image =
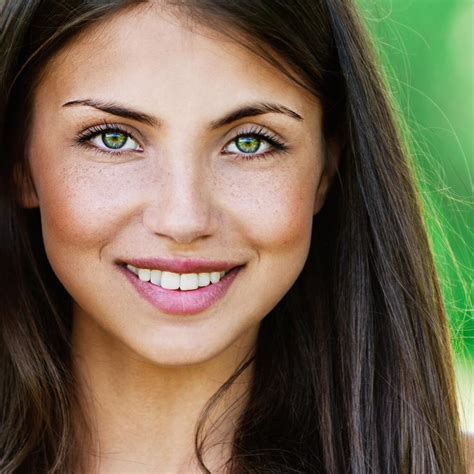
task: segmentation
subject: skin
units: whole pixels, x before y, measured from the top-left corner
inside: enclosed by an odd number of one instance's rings
[[[121,12],[75,40],[48,65],[35,93],[29,157],[34,189],[24,191],[24,207],[40,207],[46,253],[56,274],[74,300],[73,348],[86,414],[92,431],[89,472],[198,472],[193,455],[194,425],[205,403],[254,346],[260,322],[290,288],[302,270],[309,251],[313,217],[322,206],[337,165],[337,155],[330,146],[327,161],[321,133],[322,108],[319,102],[244,48],[213,32],[190,28],[183,19],[149,6]],[[117,268],[117,259],[155,256],[218,259],[246,265],[223,299],[202,313],[185,317],[161,313],[141,297]],[[244,160],[232,139],[257,125],[270,132],[289,146],[288,153],[275,153],[266,159]],[[89,147],[79,146],[75,137],[84,130],[105,121],[125,127],[140,148],[117,156],[97,138]],[[211,131],[208,124],[242,105],[256,102],[277,102],[301,115],[303,121],[278,113],[249,117]],[[159,125],[146,124],[81,105],[64,107],[68,101],[87,99],[119,103],[157,118]],[[252,373],[248,371],[235,385],[220,410],[246,391]],[[228,446],[210,451],[206,461],[217,470]],[[232,416],[216,436],[221,440],[232,434]],[[101,146],[106,153],[94,153],[94,146]]]

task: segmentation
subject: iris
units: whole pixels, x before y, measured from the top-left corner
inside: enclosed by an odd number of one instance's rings
[[[102,140],[105,145],[110,148],[114,149],[118,149],[122,148],[125,144],[128,138],[126,134],[119,132],[108,132],[102,134]]]
[[[245,153],[254,153],[259,149],[260,145],[260,141],[261,140],[256,137],[251,136],[248,136],[244,137],[239,137],[236,141],[236,145],[239,149],[241,151]]]

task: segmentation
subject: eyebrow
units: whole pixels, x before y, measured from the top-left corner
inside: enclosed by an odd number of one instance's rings
[[[233,110],[221,118],[211,121],[209,128],[213,130],[232,123],[246,117],[252,117],[272,113],[284,114],[299,121],[303,121],[303,117],[294,111],[283,105],[277,103],[259,102],[241,106]],[[66,102],[62,107],[79,106],[85,106],[94,108],[110,114],[130,119],[156,127],[160,125],[160,120],[157,118],[145,113],[114,102],[106,102],[90,99],[80,99]]]
[[[90,99],[80,99],[67,102],[62,107],[81,106],[85,106],[94,108],[110,114],[130,119],[153,126],[158,126],[159,122],[157,119],[149,115],[113,102],[106,102]]]
[[[217,120],[211,122],[210,127],[212,129],[216,129],[226,125],[230,124],[243,118],[257,116],[272,113],[284,114],[299,121],[303,120],[302,116],[292,110],[281,104],[273,103],[263,103],[259,103],[243,106],[236,109],[227,114],[223,117]]]

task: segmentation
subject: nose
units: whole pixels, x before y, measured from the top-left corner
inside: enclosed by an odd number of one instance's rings
[[[213,195],[211,187],[211,179],[207,177],[206,170],[201,169],[197,166],[190,164],[189,160],[183,161],[175,159],[172,164],[159,172],[160,176],[155,180],[154,189],[151,193],[152,199],[149,199],[143,214],[143,224],[152,232],[180,244],[188,244],[211,235],[217,230],[217,221],[213,204]]]

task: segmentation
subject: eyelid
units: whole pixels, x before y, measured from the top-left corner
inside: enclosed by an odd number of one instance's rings
[[[146,145],[148,145],[148,140],[134,127],[127,124],[123,124],[109,121],[107,119],[103,119],[102,121],[94,123],[91,125],[82,125],[81,130],[77,135],[77,139],[82,139],[87,140],[87,137],[92,138],[95,132],[95,136],[105,132],[111,129],[114,130],[118,130],[125,134],[129,136],[139,144],[142,148]]]
[[[271,128],[261,124],[255,123],[248,123],[246,124],[240,125],[235,129],[230,132],[226,143],[234,139],[239,136],[246,135],[256,134],[257,135],[262,133],[274,138],[280,142],[287,144],[287,139],[280,134],[276,132]]]

